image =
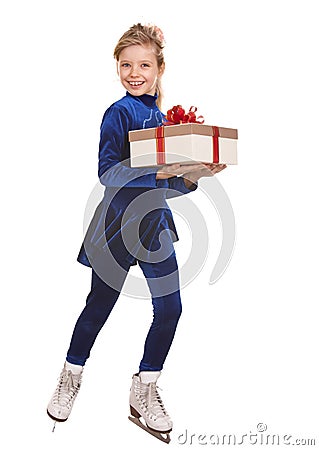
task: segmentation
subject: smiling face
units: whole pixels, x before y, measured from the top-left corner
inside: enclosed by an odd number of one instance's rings
[[[160,69],[158,66],[157,59],[155,54],[151,45],[132,45],[125,48],[121,51],[117,65],[117,68],[120,80],[124,88],[133,96],[139,96],[145,94],[155,95],[157,80],[160,78],[164,71],[164,64]]]

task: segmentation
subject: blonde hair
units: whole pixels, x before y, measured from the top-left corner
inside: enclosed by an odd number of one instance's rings
[[[134,25],[122,35],[115,48],[113,54],[116,61],[119,61],[119,57],[122,50],[132,45],[152,45],[157,60],[158,68],[160,69],[164,67],[164,57],[163,53],[164,45],[164,39],[162,31],[156,25],[143,25],[140,23]],[[161,109],[163,94],[160,77],[158,79],[156,85],[156,92],[158,96],[157,101],[157,106]]]

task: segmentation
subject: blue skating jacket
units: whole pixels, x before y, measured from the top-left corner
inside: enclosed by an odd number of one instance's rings
[[[166,180],[155,180],[158,167],[146,168],[130,168],[130,147],[128,139],[128,132],[132,130],[155,127],[162,125],[163,115],[156,105],[156,96],[146,95],[134,96],[127,93],[124,97],[110,106],[104,114],[100,130],[99,159],[98,173],[100,182],[105,186],[104,196],[97,208],[87,231],[78,256],[78,262],[98,270],[98,265],[111,265],[113,257],[119,262],[124,261],[134,265],[139,258],[147,259],[147,255],[155,254],[165,250],[167,254],[173,252],[173,243],[178,237],[171,211],[166,201],[167,198],[188,193],[198,187],[194,184],[191,189],[187,189],[182,177],[173,177]],[[112,253],[112,258],[108,259]]]

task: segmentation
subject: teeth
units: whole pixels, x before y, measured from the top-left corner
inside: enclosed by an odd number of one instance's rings
[[[135,86],[139,86],[140,85],[144,83],[141,81],[134,81],[136,82],[132,81],[134,82],[129,82],[130,85]]]

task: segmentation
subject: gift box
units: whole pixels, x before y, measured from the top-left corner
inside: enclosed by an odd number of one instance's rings
[[[189,164],[196,162],[228,164],[237,164],[237,145],[238,133],[237,129],[212,126],[200,123],[181,123],[179,124],[167,125],[148,129],[129,131],[129,137],[130,147],[131,167],[140,167],[153,166],[176,163]]]

